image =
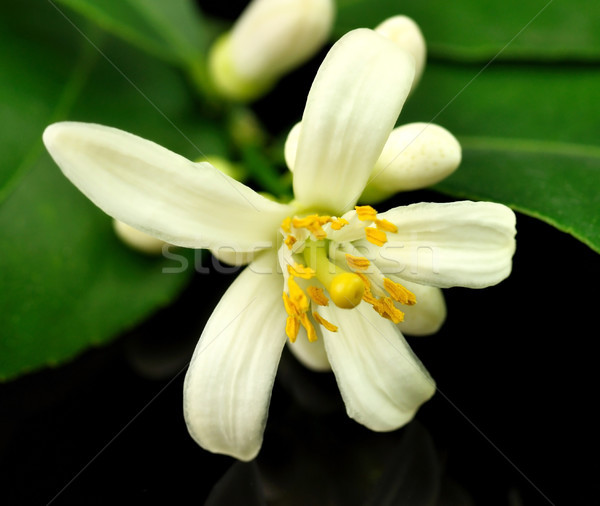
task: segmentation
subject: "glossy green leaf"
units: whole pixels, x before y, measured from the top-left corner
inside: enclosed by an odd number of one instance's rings
[[[185,82],[177,71],[115,41],[104,41],[79,18],[76,25],[87,34],[87,40],[47,2],[11,1],[7,8],[12,16],[0,19],[0,120],[4,126],[0,149],[0,267],[3,288],[0,297],[0,379],[6,379],[48,365],[62,363],[89,347],[112,339],[172,300],[187,283],[194,266],[183,257],[175,259],[146,257],[125,247],[114,235],[110,218],[102,213],[71,185],[46,153],[41,142],[42,132],[49,123],[65,119],[100,122],[131,130],[192,158],[208,154],[222,154],[225,144],[218,123],[201,118]],[[176,269],[187,262],[187,269],[180,273],[164,273],[163,269]],[[35,7],[37,16],[29,16]]]
[[[463,162],[455,174],[435,187],[454,196],[498,201],[545,221],[583,241],[600,253],[600,145],[597,134],[600,129],[600,118],[592,104],[600,103],[600,69],[586,66],[549,66],[493,65],[487,68],[467,66],[433,64],[428,67],[417,91],[409,100],[401,116],[401,122],[430,121],[444,126],[457,136],[463,146]]]
[[[600,3],[590,0],[575,0],[568,2],[557,0],[458,0],[450,2],[442,0],[337,0],[338,10],[335,32],[338,37],[350,29],[361,27],[374,27],[387,17],[402,14],[410,16],[419,24],[426,38],[430,56],[434,58],[449,58],[467,61],[488,61],[493,58],[508,59],[559,61],[565,59],[598,61],[600,57],[600,32],[597,27],[600,16]]]
[[[71,22],[71,10],[64,8],[66,6],[84,16],[105,30],[156,56],[174,63],[194,64],[197,60],[202,59],[207,43],[205,26],[195,3],[189,0],[57,0],[53,4],[60,13]]]

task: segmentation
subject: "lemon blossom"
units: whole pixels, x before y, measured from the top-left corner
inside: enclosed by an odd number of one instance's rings
[[[209,70],[218,91],[224,96],[233,100],[243,101],[252,100],[265,93],[281,77],[313,56],[327,41],[333,25],[335,10],[334,0],[253,0],[244,11],[231,30],[218,39],[211,49],[209,56]]]
[[[110,127],[68,122],[51,125],[44,133],[45,145],[66,176],[99,207],[115,218],[174,245],[240,254],[231,261],[250,262],[222,297],[206,325],[190,363],[184,385],[184,414],[190,434],[204,449],[250,461],[260,451],[272,388],[283,346],[287,343],[294,354],[306,365],[316,370],[333,370],[349,416],[374,431],[394,430],[410,421],[421,404],[433,395],[436,385],[401,334],[397,324],[410,317],[417,328],[441,317],[438,303],[428,301],[428,291],[450,286],[482,287],[496,284],[510,274],[514,248],[515,216],[506,206],[490,203],[462,202],[444,204],[422,203],[378,213],[372,206],[355,206],[390,134],[414,79],[414,60],[400,47],[372,30],[360,29],[346,34],[333,46],[318,71],[307,99],[294,161],[294,202],[286,204],[271,201],[205,163],[194,163],[147,140]]]

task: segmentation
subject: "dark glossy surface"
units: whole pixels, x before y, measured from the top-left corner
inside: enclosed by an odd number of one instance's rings
[[[518,216],[518,247],[512,276],[498,286],[480,291],[461,289],[446,290],[449,317],[439,335],[409,341],[437,381],[439,391],[407,428],[388,434],[373,434],[346,417],[332,375],[307,372],[287,353],[283,356],[273,396],[263,450],[253,464],[238,465],[233,459],[204,452],[188,436],[182,417],[182,386],[185,366],[204,322],[230,279],[224,275],[197,276],[181,300],[109,347],[90,351],[65,367],[36,373],[0,386],[0,461],[4,504],[102,505],[107,504],[202,504],[210,496],[209,504],[321,504],[496,505],[593,504],[599,495],[595,467],[587,461],[598,452],[598,416],[594,411],[597,389],[594,348],[596,300],[594,293],[600,268],[597,256],[574,240],[532,219]],[[424,192],[416,196],[426,199],[437,195]]]

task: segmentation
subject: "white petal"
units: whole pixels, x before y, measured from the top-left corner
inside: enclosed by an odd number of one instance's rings
[[[359,249],[364,248],[384,274],[395,274],[402,278],[422,284],[444,288],[454,286],[480,288],[497,284],[510,274],[515,246],[515,215],[507,206],[488,202],[461,201],[448,203],[421,203],[403,207],[397,207],[378,216],[395,224],[399,229],[397,234],[387,233],[388,242],[379,248],[362,239],[358,245]]]
[[[441,327],[445,320],[447,312],[443,293],[440,288],[414,283],[391,276],[393,280],[398,282],[413,293],[416,297],[417,303],[411,306],[401,306],[401,311],[405,313],[404,321],[397,325],[403,334],[414,336],[424,336],[436,333]]]
[[[418,189],[433,185],[451,174],[459,165],[461,161],[461,147],[455,137],[445,129],[435,124],[419,123],[412,123],[397,128],[392,131],[372,172],[367,189],[370,195],[376,192],[381,193],[381,199],[386,198],[397,192]]]
[[[339,328],[339,332],[333,333],[323,329],[326,350],[349,416],[372,430],[379,431],[394,430],[410,421],[420,406],[432,396],[435,390],[435,384],[419,360],[414,354],[395,325],[391,322],[381,317],[367,304],[363,303],[353,310],[340,309],[332,305],[322,309],[323,316]]]
[[[372,169],[396,121],[410,88],[414,73],[414,63],[410,55],[386,38],[366,29],[359,29],[348,33],[333,46],[319,69],[308,96],[294,164],[294,191],[297,201],[304,205],[327,210],[338,216],[353,206],[362,192]]]
[[[207,248],[225,245],[244,251],[253,251],[267,247],[276,241],[276,232],[282,219],[290,212],[288,207],[268,200],[244,185],[227,176],[206,162],[194,163],[152,142],[114,128],[93,124],[66,122],[51,125],[44,131],[44,141],[48,150],[65,175],[91,200],[109,215],[138,229],[171,244],[196,248]]]
[[[324,347],[324,340],[320,337],[314,342],[309,342],[305,335],[300,334],[294,343],[288,342],[288,347],[294,356],[306,367],[312,370],[322,372],[332,370]],[[315,329],[319,333],[318,325]]]
[[[200,446],[212,452],[225,454],[247,461],[255,457],[261,446],[271,392],[282,349],[286,340],[285,331],[285,313],[281,299],[282,279],[280,275],[265,273],[274,268],[274,255],[269,253],[260,257],[243,271],[224,295],[206,325],[191,361],[184,385],[184,415],[190,434]]]
[[[315,53],[327,40],[333,23],[334,7],[332,0],[253,0],[242,14],[234,26],[231,37],[232,59],[236,71],[244,78],[250,80],[276,79],[289,70],[301,64]]]
[[[395,42],[400,47],[409,52],[414,59],[415,63],[415,75],[411,91],[416,87],[423,73],[426,61],[426,44],[425,39],[418,25],[409,17],[400,15],[389,18],[376,27],[375,31]]]

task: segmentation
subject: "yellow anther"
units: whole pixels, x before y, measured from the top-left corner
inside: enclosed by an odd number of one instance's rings
[[[308,318],[308,314],[304,313],[300,316],[300,322],[305,329],[307,333],[307,335],[309,342],[315,342],[317,339],[317,335],[314,327]]]
[[[388,297],[382,297],[372,306],[381,316],[390,320],[396,324],[402,322],[404,319],[404,313],[397,309],[394,305],[393,301]]]
[[[322,317],[316,312],[313,312],[313,317],[315,320],[317,322],[331,332],[337,332],[338,328],[338,327],[334,325]]]
[[[282,221],[281,226],[284,232],[289,234],[291,230],[291,224],[292,220],[291,217],[288,216]]]
[[[373,244],[377,246],[381,246],[387,242],[387,237],[385,232],[376,228],[370,227],[365,228],[366,239]]]
[[[318,287],[314,286],[309,286],[306,290],[309,296],[314,303],[321,306],[328,306],[329,302],[322,289]]]
[[[335,276],[332,280],[328,289],[331,299],[338,307],[346,309],[351,309],[357,306],[361,301],[365,290],[365,286],[361,278],[355,273],[344,272]]]
[[[322,228],[323,225],[331,221],[331,216],[321,216],[314,214],[301,218],[293,218],[292,221],[293,226],[297,228],[306,228],[319,240],[326,238],[327,236],[326,232]]]
[[[385,289],[395,301],[405,305],[414,305],[416,302],[416,296],[402,285],[394,282],[388,278],[384,278],[384,287]]]
[[[377,229],[387,232],[395,233],[399,232],[397,226],[387,220],[383,219],[376,219],[375,222]]]
[[[288,280],[289,298],[295,309],[297,313],[305,313],[309,308],[309,304],[307,296],[299,286],[292,275]]]
[[[293,276],[299,277],[303,279],[310,279],[315,276],[315,271],[309,267],[305,267],[303,264],[294,263],[293,266],[288,264],[287,267],[288,273]]]
[[[331,228],[334,230],[339,230],[343,227],[349,224],[349,223],[346,219],[342,218],[337,218],[331,222]]]
[[[285,330],[286,334],[290,340],[290,342],[294,343],[297,337],[299,330],[300,325],[300,321],[298,317],[292,316],[288,316],[286,321],[286,325]]]
[[[297,311],[289,297],[287,293],[283,292],[282,296],[286,313],[290,316],[294,316],[297,315]]]
[[[290,250],[293,246],[297,241],[297,240],[294,236],[290,235],[289,235],[285,238],[284,242]]]
[[[356,213],[360,221],[372,221],[376,219],[377,211],[371,206],[366,205],[364,206],[355,206]]]
[[[355,256],[350,254],[346,254],[346,260],[348,267],[354,270],[360,270],[364,271],[370,266],[370,262],[367,258]]]

